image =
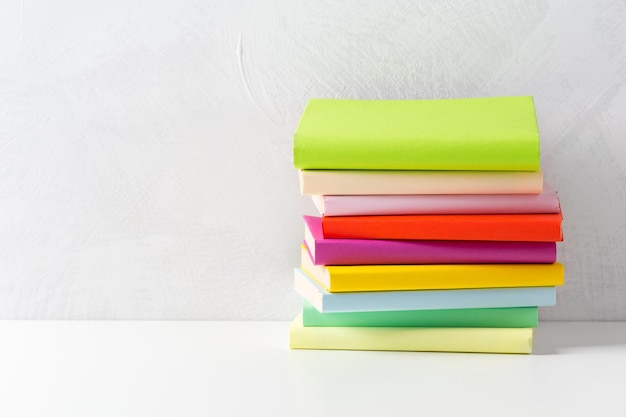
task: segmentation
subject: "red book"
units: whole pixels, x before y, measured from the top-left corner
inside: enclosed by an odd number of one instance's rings
[[[554,242],[563,240],[561,231],[562,217],[561,212],[551,214],[469,214],[447,215],[413,215],[391,216],[332,216],[322,217],[323,238],[393,239],[430,240],[471,240],[494,241],[521,241]]]

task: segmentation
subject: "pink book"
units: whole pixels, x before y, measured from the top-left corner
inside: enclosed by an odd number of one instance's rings
[[[316,195],[312,196],[313,201],[321,214],[327,216],[389,215],[436,214],[502,214],[525,213],[560,213],[560,207],[557,192],[545,183],[542,192],[538,194],[443,194],[421,195]]]
[[[360,265],[393,264],[475,264],[526,263],[554,263],[556,259],[556,242],[511,242],[489,241],[438,241],[351,239],[325,239],[323,235],[321,217],[304,216],[305,226],[305,244],[314,265]]]

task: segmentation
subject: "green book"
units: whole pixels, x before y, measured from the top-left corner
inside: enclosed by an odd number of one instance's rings
[[[459,309],[396,311],[329,313],[320,313],[307,301],[303,299],[303,326],[308,327],[482,327],[505,328],[525,328],[536,327],[538,323],[538,307]]]
[[[539,136],[533,100],[530,96],[429,100],[355,100],[311,99],[308,103],[294,135],[294,166],[299,169],[405,170],[482,170],[537,171],[540,167],[540,157]]]

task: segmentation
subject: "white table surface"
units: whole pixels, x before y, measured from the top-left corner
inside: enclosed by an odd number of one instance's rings
[[[534,353],[529,355],[386,352],[314,351],[292,351],[288,349],[288,322],[250,322],[0,321],[0,416],[319,416],[517,416],[626,415],[626,323],[541,323],[535,334]]]

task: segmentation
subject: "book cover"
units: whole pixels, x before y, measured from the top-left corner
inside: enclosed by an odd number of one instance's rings
[[[533,171],[419,171],[317,170],[299,170],[299,177],[300,190],[302,195],[368,195],[391,194],[399,195],[412,194],[540,194],[543,189],[543,174],[541,170]]]
[[[519,213],[560,213],[560,206],[558,196],[553,188],[544,183],[542,192],[538,194],[447,194],[371,195],[312,195],[312,200],[321,215],[332,216],[388,215],[439,214],[496,214]]]
[[[491,308],[461,309],[419,310],[363,312],[352,312],[320,313],[307,301],[303,300],[302,318],[304,326],[325,327],[481,327],[526,328],[536,327],[538,323],[538,307]]]
[[[549,306],[554,305],[556,301],[556,292],[555,287],[527,287],[505,288],[438,290],[392,291],[368,292],[331,293],[326,290],[301,268],[295,268],[294,284],[296,291],[314,306],[320,312],[396,311],[401,310],[426,310],[468,308],[487,308]]]
[[[356,100],[310,99],[294,134],[293,149],[295,167],[302,169],[416,170],[490,170],[535,171],[539,169],[540,157],[539,136],[534,105],[532,97],[494,97],[482,98],[426,100]]]
[[[305,227],[304,240],[314,265],[356,265],[379,264],[466,264],[483,263],[487,264],[506,263],[554,263],[556,259],[556,242],[455,241],[360,239],[326,239],[323,235],[321,218],[312,216],[304,216]]]
[[[355,265],[333,266],[314,265],[305,246],[301,247],[301,267],[330,293],[351,292],[392,291],[417,290],[456,289],[489,288],[536,287],[550,287],[563,285],[564,275],[563,265],[559,263],[547,264],[454,264],[388,265]]]
[[[532,352],[533,328],[459,328],[387,327],[304,327],[301,314],[290,324],[289,335],[289,344],[292,349],[370,350],[395,351],[471,352],[478,353],[518,353],[527,354]]]
[[[562,217],[561,212],[552,214],[483,214],[429,215],[379,216],[326,216],[321,219],[324,238],[394,239],[431,240],[473,240],[496,241],[538,241],[551,242],[562,241],[562,233],[561,229]]]

